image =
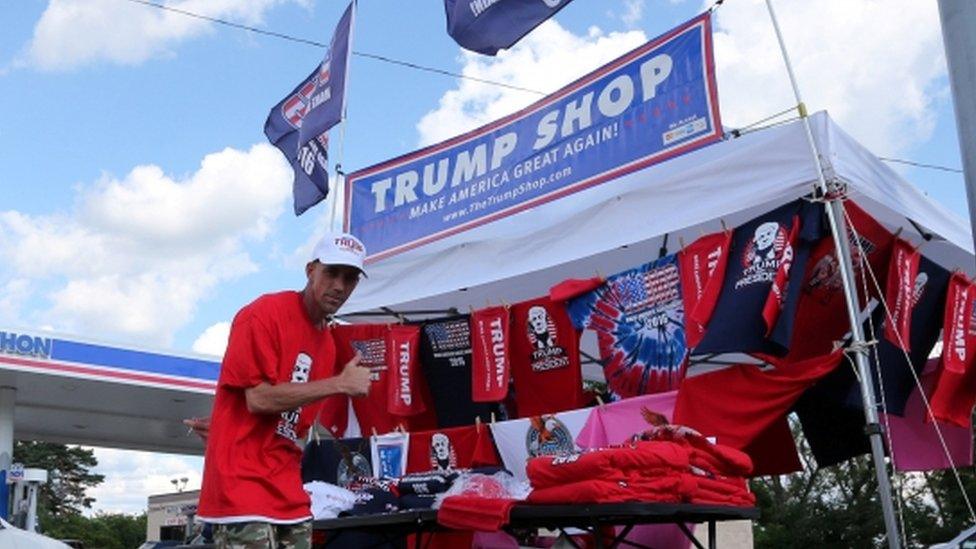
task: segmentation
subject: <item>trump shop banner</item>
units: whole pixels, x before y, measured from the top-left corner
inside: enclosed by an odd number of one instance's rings
[[[363,241],[372,262],[597,185],[722,139],[714,71],[710,17],[705,13],[600,68],[522,110],[466,134],[348,175],[344,227]]]

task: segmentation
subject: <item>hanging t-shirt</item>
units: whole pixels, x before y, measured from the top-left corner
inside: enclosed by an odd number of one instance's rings
[[[951,278],[947,295],[943,324],[943,346],[941,360],[942,366],[931,400],[932,413],[937,421],[961,427],[969,427],[976,398],[976,322],[976,286],[963,273],[954,273]]]
[[[798,199],[750,221],[735,229],[721,293],[712,315],[708,320],[705,335],[693,351],[694,355],[734,352],[762,353],[779,356],[789,351],[801,284],[789,283],[791,279],[802,277],[812,248],[823,235],[822,205]]]
[[[723,231],[701,237],[678,253],[685,310],[686,342],[689,349],[699,343],[704,335],[704,326],[711,315],[717,302],[724,278],[732,235],[732,231]]]
[[[907,399],[916,386],[915,375],[920,374],[939,336],[942,326],[946,293],[951,273],[926,257],[921,256],[912,298],[914,303],[911,313],[909,348],[908,356],[911,363],[906,362],[905,352],[882,335],[887,320],[883,320],[883,308],[878,308],[875,320],[875,339],[879,342],[877,346],[877,358],[881,371],[883,383],[878,382],[876,369],[872,368],[876,394],[881,403],[880,387],[884,392],[884,398],[888,413],[899,416],[903,415]],[[860,389],[851,378],[846,402],[849,407],[860,409],[862,405]]]
[[[301,465],[302,479],[303,483],[318,481],[330,483],[345,488],[349,487],[356,477],[369,477],[374,476],[372,471],[370,445],[368,440],[363,438],[352,438],[350,439],[331,439],[311,442],[307,444],[303,453]]]
[[[300,293],[292,291],[265,295],[241,309],[232,322],[227,350],[222,362],[211,418],[211,428],[207,445],[198,517],[202,522],[225,523],[241,521],[241,517],[280,523],[298,522],[311,518],[309,495],[303,490],[300,464],[302,451],[296,443],[305,437],[319,410],[319,404],[310,404],[277,414],[253,414],[248,409],[244,390],[265,383],[303,383],[333,376],[335,369],[335,346],[331,331],[318,329],[305,312]]]
[[[475,402],[495,402],[504,400],[508,392],[510,373],[509,359],[510,335],[510,322],[508,308],[499,306],[474,311],[471,316],[472,356],[472,397]]]
[[[919,265],[920,255],[912,245],[902,239],[896,239],[893,247],[888,274],[885,294],[890,316],[885,323],[884,336],[888,342],[905,351],[910,351],[910,334],[912,311],[916,301],[914,297]]]
[[[420,386],[423,382],[420,370],[419,345],[420,331],[419,326],[398,326],[391,327],[387,333],[387,347],[390,351],[387,355],[389,377],[388,388],[388,409],[390,413],[399,416],[412,416],[425,412],[426,406],[422,397]]]
[[[792,406],[809,387],[835,369],[843,357],[842,352],[837,351],[829,355],[763,370],[751,365],[736,366],[687,378],[679,390],[674,412],[674,423],[694,428],[705,436],[715,437],[717,442],[748,452],[749,445],[767,428],[787,416]]]
[[[680,275],[676,256],[671,255],[610,277],[604,285],[589,293],[569,301],[566,308],[577,329],[591,329],[596,332],[606,380],[610,389],[622,398],[671,390],[677,387],[681,380],[686,353],[684,321],[685,317]]]
[[[608,403],[592,408],[585,424],[575,441],[585,449],[599,448],[625,443],[634,435],[641,433],[652,427],[672,421],[674,407],[678,391],[639,396]]]
[[[832,407],[815,406],[811,403],[822,403],[837,387],[820,384],[805,395],[797,406],[804,434],[819,467],[825,467],[839,463],[852,457],[870,452],[869,440],[864,431],[865,422],[863,409],[845,408],[834,403]],[[895,469],[901,471],[923,471],[948,468],[950,466],[932,422],[928,417],[918,389],[912,391],[905,408],[904,417],[880,414],[879,421],[882,427],[890,427],[889,435]],[[970,427],[941,425],[942,436],[956,465],[968,466],[972,464],[972,444]],[[939,374],[938,359],[932,359],[927,362],[920,381],[927,392],[931,390]]]
[[[409,451],[407,465],[407,473],[421,473],[431,471],[447,471],[463,468],[500,465],[488,428],[483,424],[467,426],[410,433]]]
[[[336,325],[334,329],[339,364],[345,364],[353,358],[358,351],[362,357],[359,366],[369,368],[371,373],[369,393],[365,396],[351,399],[354,411],[359,423],[360,433],[367,434],[372,432],[385,433],[392,431],[403,423],[402,419],[389,413],[388,408],[388,391],[389,371],[387,357],[387,336],[389,329],[388,325],[379,324],[359,325]]]
[[[490,419],[490,413],[497,408],[489,403],[475,403],[472,398],[471,386],[472,372],[472,352],[470,322],[470,315],[459,315],[452,317],[430,321],[423,324],[421,330],[421,360],[424,374],[430,390],[439,427],[451,427],[473,424],[477,416],[487,423]]]
[[[579,351],[579,333],[573,326],[561,302],[553,302],[547,296],[511,305],[511,349],[510,356],[518,417],[528,417],[559,412],[583,406],[582,378]]]
[[[506,469],[512,473],[518,480],[527,480],[525,469],[528,459],[542,455],[568,455],[579,450],[575,440],[591,412],[588,408],[559,413],[494,423],[490,425],[492,435]]]
[[[372,472],[374,477],[393,479],[401,477],[405,474],[409,445],[409,434],[401,432],[396,432],[370,437],[370,443],[373,468]]]
[[[936,424],[927,417],[927,412],[920,392],[916,389],[910,396],[906,405],[904,417],[890,415],[881,419],[881,425],[890,427],[891,455],[895,470],[902,471],[923,471],[947,469],[954,465],[958,467],[972,466],[973,460],[971,423],[968,414],[963,425]],[[935,401],[932,393],[942,368],[938,359],[930,359],[927,364],[921,378],[921,384],[935,412]],[[946,446],[944,449],[935,427],[938,427]]]
[[[842,339],[850,330],[849,320],[841,277],[833,238],[829,236],[816,244],[811,254],[803,280],[796,315],[794,330],[798,336],[791,342],[790,351],[782,360],[788,362],[794,362],[826,354],[832,351],[834,342]],[[859,303],[862,308],[867,304],[868,299],[880,297],[871,276],[867,275],[865,267],[869,266],[871,271],[881,284],[885,282],[893,235],[852,201],[845,201],[844,205],[849,223],[846,224]],[[776,357],[768,357],[776,364]]]

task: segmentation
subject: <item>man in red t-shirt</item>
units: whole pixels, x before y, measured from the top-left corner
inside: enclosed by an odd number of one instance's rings
[[[219,378],[211,419],[185,422],[206,438],[207,444],[197,520],[214,524],[217,547],[259,546],[308,547],[311,543],[310,499],[303,489],[300,473],[301,450],[297,443],[303,440],[326,398],[333,395],[363,396],[368,392],[370,371],[359,365],[359,354],[337,372],[335,343],[328,324],[333,314],[343,305],[362,277],[365,251],[361,242],[350,234],[326,235],[314,249],[312,260],[306,265],[307,284],[303,290],[263,295],[242,309],[234,318]]]

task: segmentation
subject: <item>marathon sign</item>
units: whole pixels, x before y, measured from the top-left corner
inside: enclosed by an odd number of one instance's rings
[[[0,331],[0,353],[5,354],[47,359],[51,357],[53,342],[52,338],[44,338],[27,334],[21,334],[10,332]]]
[[[345,229],[361,239],[369,254],[367,261],[375,261],[600,184],[721,139],[721,131],[712,51],[711,20],[705,13],[600,68],[522,110],[477,130],[348,175],[346,183]]]

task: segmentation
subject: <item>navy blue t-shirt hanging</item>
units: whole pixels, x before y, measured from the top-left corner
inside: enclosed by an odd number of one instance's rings
[[[823,205],[801,199],[784,205],[735,228],[722,290],[713,313],[707,324],[704,337],[690,354],[699,355],[737,352],[782,355],[788,351],[792,335],[795,312],[801,287],[799,283],[789,284],[791,279],[803,274],[813,245],[824,236]]]
[[[874,339],[878,341],[876,359],[881,371],[882,383],[878,383],[873,353],[871,358],[876,397],[881,402],[880,386],[883,390],[888,413],[902,416],[909,396],[917,386],[911,369],[920,377],[930,353],[938,340],[941,331],[946,295],[951,273],[922,255],[919,262],[918,272],[914,285],[914,305],[911,311],[909,365],[906,360],[905,352],[884,336],[884,325],[887,321],[882,308],[878,308],[874,317]],[[846,402],[849,407],[861,408],[860,388],[854,385],[848,393]],[[889,308],[893,308],[893,303],[888,303]]]
[[[499,408],[496,403],[475,403],[472,397],[472,349],[470,323],[470,315],[460,315],[426,322],[421,327],[420,355],[423,372],[432,396],[438,427],[442,428],[469,425],[475,423],[476,416],[487,422],[490,418],[492,412],[497,412]]]

